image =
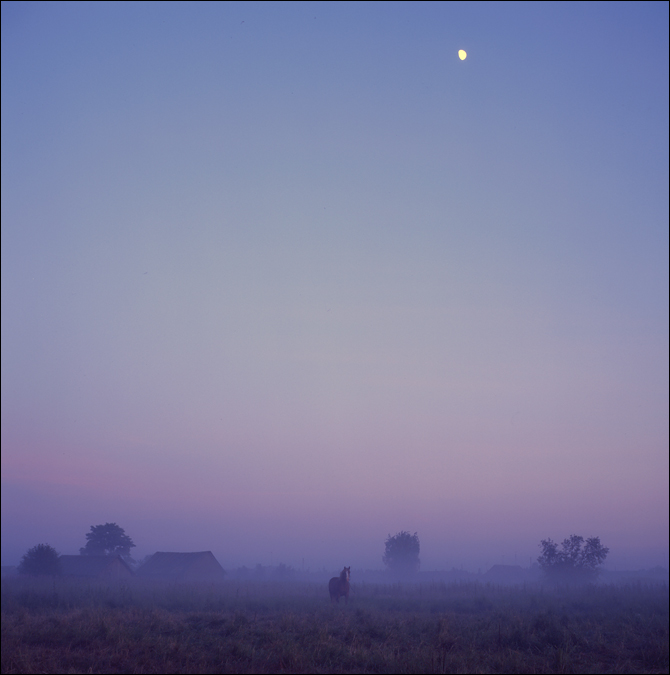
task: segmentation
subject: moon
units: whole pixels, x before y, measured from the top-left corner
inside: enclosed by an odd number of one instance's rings
[[[466,51],[461,49],[461,50],[458,51],[458,55],[460,60],[465,60],[467,56],[467,55]]]

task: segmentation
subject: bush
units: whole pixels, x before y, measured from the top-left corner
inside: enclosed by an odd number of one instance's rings
[[[58,552],[48,544],[39,544],[32,548],[23,556],[18,568],[18,573],[26,575],[57,575],[61,572]]]
[[[550,539],[540,541],[543,550],[542,554],[538,559],[539,564],[547,576],[557,580],[574,581],[591,581],[595,579],[598,573],[598,568],[604,561],[610,549],[602,546],[598,537],[588,538],[585,543],[583,537],[576,535],[572,535],[563,541],[559,551],[557,543]]]
[[[400,575],[412,575],[419,571],[420,563],[420,544],[417,532],[412,535],[408,532],[402,531],[392,537],[390,533],[385,543],[385,552],[382,559],[384,563],[393,574]]]

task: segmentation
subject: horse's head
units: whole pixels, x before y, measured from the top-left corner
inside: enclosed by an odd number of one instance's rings
[[[350,579],[350,567],[345,567],[342,572],[340,577],[344,580],[349,581]]]

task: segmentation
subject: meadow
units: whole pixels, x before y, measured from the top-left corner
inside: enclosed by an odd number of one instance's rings
[[[350,603],[331,606],[326,583],[228,581],[215,585],[150,584],[137,580],[119,584],[19,578],[3,579],[1,673],[512,673],[668,673],[668,587],[664,584],[591,585],[582,588],[535,586],[500,587],[480,583],[375,585],[352,582]]]

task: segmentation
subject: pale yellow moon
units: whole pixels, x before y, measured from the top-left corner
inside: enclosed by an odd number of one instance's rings
[[[467,56],[467,55],[466,51],[461,49],[461,50],[458,51],[458,55],[460,60],[465,60]]]

